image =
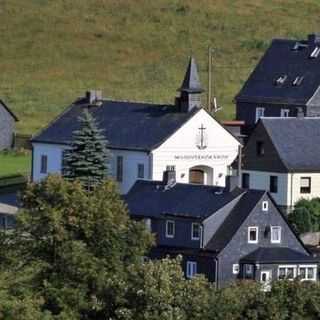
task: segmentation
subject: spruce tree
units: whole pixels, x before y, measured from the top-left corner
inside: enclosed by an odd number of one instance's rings
[[[110,156],[108,149],[106,147],[107,141],[104,136],[101,129],[98,129],[97,125],[93,116],[89,113],[87,109],[84,109],[83,113],[78,119],[81,127],[77,130],[73,131],[73,134],[71,148],[64,152],[62,173],[65,179],[70,181],[79,180],[85,188],[90,189],[103,181],[107,175],[108,164]]]

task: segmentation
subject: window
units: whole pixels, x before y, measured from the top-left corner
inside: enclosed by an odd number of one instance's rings
[[[187,261],[187,267],[186,274],[187,278],[192,278],[196,275],[197,271],[197,262],[191,261]]]
[[[278,271],[278,278],[279,280],[283,279],[292,280],[296,277],[296,266],[293,266],[290,265],[286,266],[279,266]]]
[[[263,156],[265,152],[264,147],[264,143],[261,141],[257,141],[256,144],[256,152],[257,156]]]
[[[293,82],[292,83],[293,86],[297,86],[301,85],[302,82],[304,78],[303,76],[297,76]]]
[[[45,174],[47,173],[47,167],[48,159],[47,155],[41,155],[41,162],[40,173]]]
[[[276,176],[270,176],[270,182],[269,189],[271,193],[277,193],[278,191],[278,177]]]
[[[250,185],[250,175],[247,173],[243,173],[242,176],[242,188],[245,189],[249,189]]]
[[[316,46],[312,52],[311,51],[310,58],[311,58],[313,59],[318,57],[318,56],[320,52],[320,47]]]
[[[256,115],[255,122],[257,122],[260,118],[264,116],[264,113],[265,109],[260,107],[256,108]]]
[[[166,223],[166,237],[169,238],[174,238],[175,234],[175,222],[171,220],[167,220]]]
[[[7,221],[7,217],[6,216],[2,216],[1,219],[1,229],[6,230],[8,226]]]
[[[239,274],[239,264],[233,264],[233,268],[232,271],[233,269],[233,274]]]
[[[144,164],[138,164],[137,171],[137,177],[140,179],[144,179]]]
[[[291,110],[287,109],[281,109],[281,117],[289,117],[289,111]]]
[[[309,280],[310,281],[316,281],[316,277],[317,271],[316,273],[317,267],[316,265],[300,265],[299,268],[299,278],[303,281]]]
[[[151,232],[152,230],[152,222],[150,218],[145,218],[144,221],[145,225],[147,230]]]
[[[117,156],[116,161],[116,179],[118,182],[122,182],[123,180],[123,156]]]
[[[287,75],[283,75],[279,76],[279,77],[275,79],[274,84],[277,86],[282,86],[285,82],[288,77]]]
[[[311,193],[311,178],[309,177],[301,177],[300,180],[300,193],[306,194]]]
[[[268,201],[263,201],[262,204],[262,211],[268,211]]]
[[[201,235],[201,227],[199,223],[192,223],[192,232],[191,239],[194,240],[199,240]]]
[[[271,243],[281,243],[281,227],[279,226],[271,226]]]
[[[244,273],[245,279],[252,279],[253,277],[254,269],[252,264],[245,264],[244,267]]]
[[[248,243],[258,243],[258,227],[249,227],[248,230]]]

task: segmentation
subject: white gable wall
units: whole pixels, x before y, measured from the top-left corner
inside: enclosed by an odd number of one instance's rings
[[[190,119],[175,133],[156,149],[152,151],[153,163],[152,180],[161,180],[164,171],[168,165],[174,165],[176,169],[177,182],[189,183],[189,169],[196,166],[203,166],[213,168],[213,176],[211,176],[210,169],[208,174],[205,178],[205,183],[215,185],[224,186],[228,167],[234,161],[237,156],[240,143],[226,130],[204,110],[202,109]],[[200,129],[201,125],[205,126],[206,140],[207,147],[202,150],[198,148]]]

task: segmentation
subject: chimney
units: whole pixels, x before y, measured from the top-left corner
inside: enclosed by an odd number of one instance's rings
[[[88,104],[91,105],[100,105],[100,104],[102,100],[102,91],[100,90],[90,90],[86,92],[86,99]]]
[[[320,33],[312,33],[314,34],[309,34],[308,37],[308,41],[309,45],[320,45]]]
[[[298,107],[297,110],[297,118],[304,118],[304,112],[302,107]]]
[[[163,183],[166,185],[173,185],[176,181],[176,176],[175,167],[173,166],[167,166],[166,170],[163,173]]]

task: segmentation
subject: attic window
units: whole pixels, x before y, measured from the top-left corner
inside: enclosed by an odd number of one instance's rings
[[[293,51],[298,51],[302,49],[307,47],[309,45],[300,42],[296,42],[294,46],[292,48]]]
[[[311,51],[310,58],[311,58],[313,59],[318,57],[320,53],[320,47],[316,46],[312,52]]]
[[[303,76],[297,76],[293,82],[292,83],[293,86],[297,86],[301,85],[302,82],[304,78]]]
[[[277,86],[280,86],[284,84],[288,76],[286,75],[281,75],[283,76],[279,76],[275,81],[275,85]]]

